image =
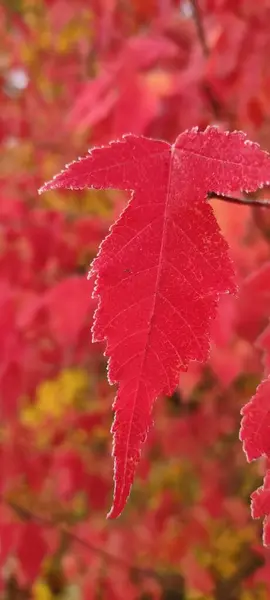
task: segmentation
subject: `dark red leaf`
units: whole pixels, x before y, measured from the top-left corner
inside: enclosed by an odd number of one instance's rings
[[[45,556],[47,551],[47,545],[42,535],[41,527],[34,523],[30,522],[25,525],[17,549],[17,554],[22,566],[23,571],[29,582],[31,582],[35,579],[39,572],[41,563]]]

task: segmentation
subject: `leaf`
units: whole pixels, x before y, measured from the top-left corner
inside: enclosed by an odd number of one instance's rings
[[[115,488],[113,506],[108,517],[116,517],[121,513],[131,488],[137,464],[152,421],[151,413],[156,397],[162,393],[171,394],[178,383],[179,372],[186,369],[190,360],[205,361],[208,355],[210,321],[215,317],[219,293],[235,292],[234,272],[228,253],[228,247],[220,232],[211,207],[207,202],[207,193],[211,191],[227,195],[238,190],[254,191],[270,179],[270,160],[268,154],[260,150],[259,146],[248,141],[242,132],[225,133],[209,126],[204,132],[195,128],[180,135],[172,146],[162,141],[127,135],[105,147],[95,148],[84,158],[72,163],[41,188],[40,192],[57,188],[81,189],[86,188],[134,190],[130,202],[101,245],[99,253],[92,265],[91,273],[96,277],[95,296],[99,298],[99,305],[95,315],[93,330],[93,341],[107,340],[106,354],[109,358],[108,375],[111,383],[120,382],[114,406],[115,418],[112,430],[114,435],[113,454],[115,458]]]
[[[6,420],[10,421],[17,418],[19,401],[22,387],[22,379],[21,368],[16,361],[12,362],[12,360],[1,373],[0,382],[0,397],[5,399],[5,402],[3,402],[2,411],[2,423]]]
[[[241,423],[240,436],[247,459],[249,461],[265,456],[270,459],[270,441],[269,437],[270,419],[270,375],[258,387],[255,394],[243,408],[241,412],[243,416]],[[248,296],[248,308],[247,315],[250,315],[252,327],[254,327],[254,322],[258,330],[260,320],[263,322],[269,306],[269,271],[270,263],[267,262],[252,276],[244,282],[244,289],[251,292]],[[251,512],[254,519],[264,517],[263,534],[263,542],[265,546],[270,546],[270,470],[268,470],[264,479],[264,484],[251,494]],[[270,366],[270,324],[264,330],[256,341],[256,346],[264,351],[264,361],[266,374],[268,374]],[[253,306],[251,306],[251,298],[253,302]]]
[[[194,554],[190,552],[186,554],[186,555],[182,561],[182,567],[184,571],[185,575],[185,582],[188,589],[195,590],[199,591],[207,596],[213,592],[214,582],[212,577],[209,572],[206,568],[199,564],[198,560],[195,558]]]
[[[247,404],[242,408],[241,413],[243,415],[240,432],[240,439],[243,443],[243,447],[248,461],[250,462],[264,455],[268,456],[270,459],[270,439],[269,435],[270,417],[270,377],[261,383],[258,387],[255,394]]]
[[[57,496],[63,501],[68,501],[75,495],[78,490],[83,489],[86,476],[84,466],[81,457],[75,452],[71,450],[61,451],[55,455],[52,474],[55,482],[55,486],[57,491]]]
[[[263,485],[251,494],[251,509],[252,517],[255,519],[264,517],[263,530],[263,542],[266,547],[270,547],[270,470],[268,470],[265,476]]]
[[[254,519],[259,518],[270,515],[270,471],[268,470],[265,476],[263,486],[254,492],[251,497],[252,499],[252,515]]]
[[[238,316],[237,329],[241,336],[252,342],[257,338],[264,325],[265,325],[269,315],[270,295],[270,262],[268,261],[256,270],[244,280],[240,290],[238,302]]]
[[[40,526],[34,523],[29,522],[24,527],[17,549],[17,554],[26,578],[27,576],[27,581],[32,582],[37,577],[42,562],[47,553],[47,544],[44,540]]]
[[[258,387],[255,394],[247,404],[243,408],[241,412],[243,416],[241,424],[240,435],[240,439],[243,443],[243,446],[248,462],[263,456],[270,458],[270,440],[269,436],[270,420],[270,376],[268,379],[264,380]],[[251,508],[252,515],[254,519],[266,516],[264,524],[264,535],[263,540],[265,545],[270,545],[270,522],[269,518],[270,512],[270,471],[267,471],[264,481],[264,485],[254,492],[251,496],[252,503]]]
[[[70,130],[74,127],[93,127],[108,115],[117,100],[117,91],[111,87],[114,82],[114,73],[110,72],[102,71],[100,75],[93,80],[83,85],[78,98],[68,116],[67,125]]]
[[[0,563],[1,569],[9,555],[16,546],[18,537],[20,532],[20,523],[7,521],[4,518],[4,510],[2,504],[1,509],[0,531],[1,535],[0,556]]]
[[[254,519],[259,518],[265,516],[263,524],[263,542],[264,546],[269,547],[270,545],[270,484],[270,473],[268,470],[264,480],[264,485],[254,492],[251,496],[252,503],[251,506],[252,515]]]
[[[268,323],[268,325],[259,337],[256,342],[256,346],[264,351],[264,360],[263,360],[266,372],[266,373],[270,373],[270,326]]]
[[[62,280],[49,290],[46,295],[45,302],[49,310],[50,324],[52,330],[55,338],[58,342],[67,345],[75,342],[82,328],[87,322],[87,317],[90,311],[91,299],[91,291],[84,278],[78,276],[74,276]],[[76,311],[74,308],[76,305]]]
[[[83,84],[73,107],[68,116],[67,124],[70,131],[79,126],[80,128],[93,127],[110,115],[113,110],[116,121],[114,128],[119,134],[119,127],[123,126],[124,121],[128,119],[129,125],[133,131],[143,130],[144,121],[147,125],[152,112],[156,115],[157,99],[151,96],[147,87],[147,83],[141,76],[143,72],[151,67],[157,62],[161,60],[175,59],[179,53],[179,49],[175,43],[162,36],[152,36],[149,31],[147,36],[136,36],[126,39],[121,45],[114,61],[111,60],[103,63],[98,76]],[[132,101],[136,96],[136,102]]]

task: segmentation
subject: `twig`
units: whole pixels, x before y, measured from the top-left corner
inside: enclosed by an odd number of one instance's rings
[[[0,500],[4,500],[22,519],[35,522],[47,528],[54,528],[55,526],[71,540],[79,544],[90,551],[98,554],[107,560],[113,562],[139,576],[156,579],[161,583],[163,579],[162,575],[152,569],[147,569],[132,565],[126,560],[116,556],[84,539],[62,526],[56,525],[51,519],[38,515],[26,508],[19,505],[13,501],[10,501],[0,497]]]
[[[252,199],[244,198],[237,198],[225,195],[217,194],[213,192],[209,192],[207,195],[209,199],[217,199],[230,203],[255,207],[259,207],[270,208],[270,200],[268,199],[256,199],[250,198]]]
[[[197,0],[190,0],[191,2],[194,20],[196,25],[198,35],[204,56],[206,58],[209,56],[210,52],[206,37],[205,32],[203,25],[200,11]]]
[[[169,573],[164,572],[159,574],[158,572],[152,569],[147,569],[135,566],[133,566],[124,559],[115,556],[78,536],[64,527],[59,527],[63,534],[75,542],[78,543],[87,549],[100,555],[109,561],[113,562],[126,569],[133,575],[141,576],[155,579],[159,584],[163,586],[163,590],[184,590],[184,580],[182,575],[173,572]],[[224,580],[215,577],[215,597],[221,600],[236,597],[230,595],[230,592],[235,590],[243,578],[255,572],[258,567],[263,565],[264,561],[260,557],[252,552],[242,569],[224,584]],[[55,523],[49,519],[34,513],[28,509],[19,505],[12,501],[8,501],[0,495],[0,500],[3,500],[24,519],[31,520],[49,528],[55,527]]]
[[[192,12],[197,31],[198,37],[202,50],[202,52],[206,60],[209,57],[210,51],[202,19],[201,14],[198,3],[198,0],[190,0],[192,8]],[[215,119],[220,120],[222,112],[222,108],[211,87],[207,81],[202,81],[202,87],[207,97],[213,113],[215,117]]]

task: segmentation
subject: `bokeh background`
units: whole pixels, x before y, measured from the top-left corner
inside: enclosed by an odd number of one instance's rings
[[[270,219],[266,210],[211,200],[220,228],[229,242],[239,281],[239,298],[223,297],[212,331],[211,357],[206,365],[194,364],[182,375],[174,396],[159,399],[154,410],[155,427],[148,440],[128,504],[118,521],[105,520],[112,496],[111,408],[115,391],[107,382],[103,344],[92,344],[90,329],[95,305],[86,276],[91,261],[110,225],[125,205],[126,197],[118,192],[52,192],[38,197],[37,188],[69,162],[89,149],[127,132],[162,138],[172,142],[181,131],[196,125],[218,124],[222,129],[240,129],[270,151],[270,0],[22,0],[1,0],[0,5],[0,493],[0,597],[6,600],[268,600],[270,591],[270,555],[261,542],[262,524],[250,519],[249,494],[263,481],[264,462],[247,465],[239,440],[240,410],[254,392],[264,373],[262,351],[255,341],[267,323],[270,310]]]

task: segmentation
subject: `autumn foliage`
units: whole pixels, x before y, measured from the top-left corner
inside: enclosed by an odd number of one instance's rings
[[[256,200],[268,197],[270,134],[269,2],[245,0],[157,1],[5,0],[0,7],[2,48],[0,53],[1,103],[0,128],[1,157],[0,254],[0,391],[1,413],[0,446],[0,598],[50,600],[57,597],[102,600],[263,600],[269,598],[270,493],[269,384],[270,350],[269,316],[270,290],[270,210],[256,206]],[[110,516],[118,520],[105,520],[112,496],[113,462],[111,456],[112,403],[115,411],[113,434],[115,492]],[[231,202],[229,196],[238,197],[238,204]]]

